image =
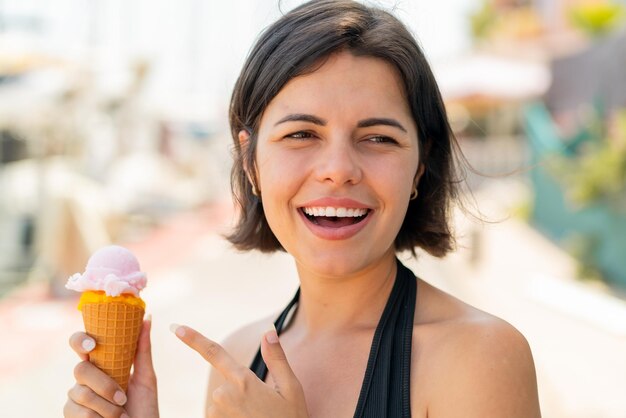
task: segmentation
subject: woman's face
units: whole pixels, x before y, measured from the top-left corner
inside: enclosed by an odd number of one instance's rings
[[[256,154],[256,173],[265,215],[272,230],[282,245],[302,267],[326,276],[339,276],[356,274],[396,255],[393,244],[407,210],[410,195],[416,180],[419,159],[417,130],[403,91],[401,79],[394,68],[382,60],[369,57],[355,57],[346,51],[331,56],[317,71],[290,80],[267,107],[261,119]],[[247,133],[241,132],[240,139],[245,141]]]

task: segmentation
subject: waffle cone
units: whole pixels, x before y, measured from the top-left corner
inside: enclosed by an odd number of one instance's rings
[[[130,370],[134,359],[139,335],[142,325],[144,313],[144,308],[121,302],[101,302],[99,303],[85,303],[82,307],[83,320],[86,332],[96,340],[96,348],[88,354],[90,361],[112,378],[126,391],[130,374]]]

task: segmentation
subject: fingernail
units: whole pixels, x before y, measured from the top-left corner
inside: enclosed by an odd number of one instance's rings
[[[119,417],[122,418],[131,418],[125,413],[121,413],[123,414]]]
[[[90,352],[95,348],[96,344],[94,340],[90,338],[87,338],[83,340],[81,344],[82,347],[85,351]]]
[[[145,320],[148,321],[150,321],[151,323],[152,319],[152,315],[153,314],[149,313],[145,316]]]
[[[266,333],[265,337],[268,343],[273,344],[275,344],[279,342],[279,339],[277,333],[275,329],[272,329]]]
[[[116,403],[121,406],[125,404],[127,400],[127,398],[125,394],[121,391],[118,390],[114,395],[114,398],[113,398]]]
[[[170,331],[172,332],[179,337],[184,337],[185,333],[184,328],[180,325],[172,323],[170,326]]]

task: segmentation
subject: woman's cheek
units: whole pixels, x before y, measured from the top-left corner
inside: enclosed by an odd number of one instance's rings
[[[261,181],[274,185],[278,184],[282,187],[296,179],[301,178],[306,171],[311,159],[307,154],[301,150],[282,150],[267,150],[267,152],[259,156],[257,159]]]

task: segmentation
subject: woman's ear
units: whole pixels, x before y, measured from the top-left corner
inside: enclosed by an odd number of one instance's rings
[[[425,171],[425,167],[423,163],[420,163],[416,174],[414,180],[414,187],[417,187],[418,183]]]
[[[256,171],[256,167],[249,167],[247,159],[243,158],[242,160],[243,164],[243,168],[246,175],[251,185],[253,192],[253,194],[258,195],[258,188],[256,180],[258,177]],[[250,133],[246,129],[242,129],[238,134],[238,138],[240,147],[240,151],[243,156],[247,155],[249,146],[251,146],[250,141]]]
[[[242,152],[243,154],[249,145],[250,133],[245,129],[241,129],[243,130],[239,131],[238,136],[239,144]]]

